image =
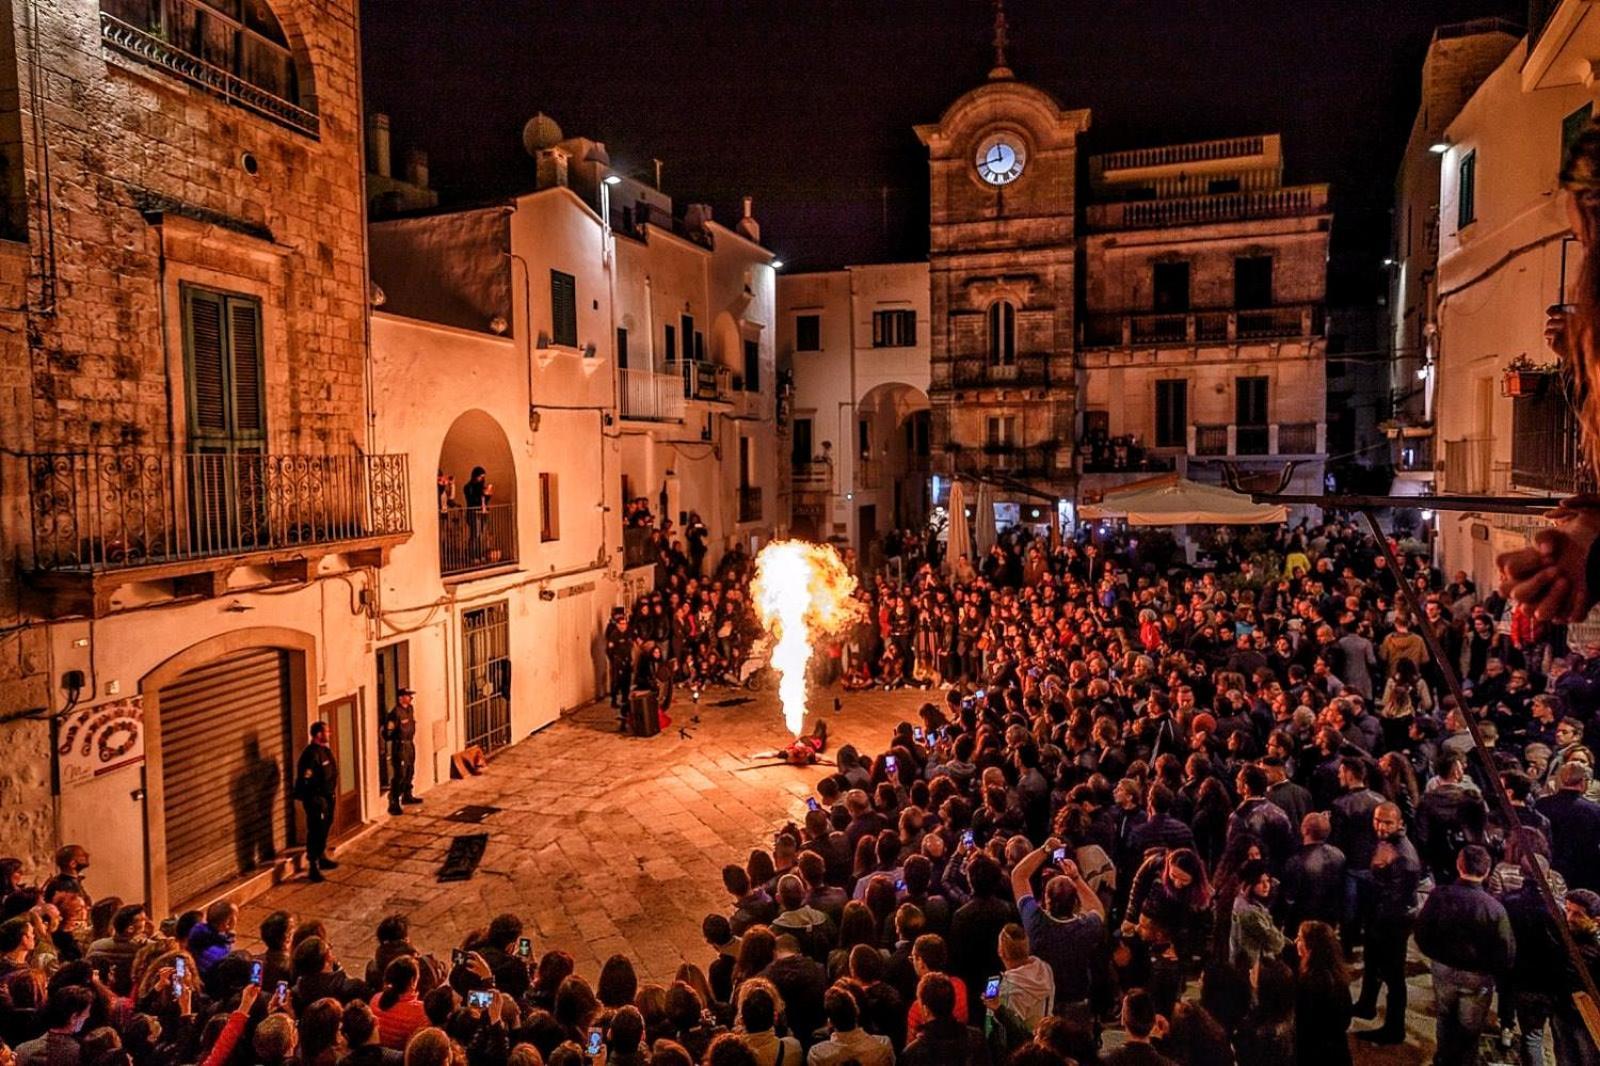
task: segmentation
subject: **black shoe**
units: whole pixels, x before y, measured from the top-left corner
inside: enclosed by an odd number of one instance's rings
[[[1387,1045],[1397,1045],[1405,1042],[1405,1034],[1403,1030],[1395,1031],[1385,1027],[1375,1029],[1355,1032],[1355,1036],[1362,1041],[1382,1046]]]
[[[337,869],[340,864],[332,859],[324,856],[319,862],[319,867],[324,870]]]
[[[401,802],[406,805],[422,805],[425,801],[421,798],[410,795],[403,797]]]
[[[401,815],[403,811],[401,807],[398,803],[391,803],[388,809],[388,813],[393,816]]]
[[[308,871],[308,880],[313,883],[320,883],[326,881],[320,869],[314,866]]]
[[[1358,1003],[1352,1008],[1352,1014],[1353,1018],[1363,1020],[1374,1020],[1377,1016],[1377,1008],[1376,1004],[1369,1005]]]

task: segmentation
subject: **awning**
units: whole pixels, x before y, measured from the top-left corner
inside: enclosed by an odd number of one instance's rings
[[[1217,486],[1205,485],[1172,475],[1161,479],[1150,479],[1107,491],[1099,503],[1081,507],[1079,514],[1085,520],[1120,519],[1137,526],[1169,526],[1189,524],[1215,524],[1236,525],[1275,524],[1287,521],[1288,511],[1284,505],[1256,504],[1248,496]]]

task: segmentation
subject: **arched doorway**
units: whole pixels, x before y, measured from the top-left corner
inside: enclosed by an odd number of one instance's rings
[[[146,822],[148,887],[153,913],[168,913],[171,908],[282,859],[286,850],[299,839],[292,793],[292,769],[307,726],[312,695],[308,679],[315,675],[315,640],[310,634],[278,627],[257,627],[223,634],[189,647],[154,669],[141,680],[146,734]]]
[[[443,443],[438,464],[440,572],[444,577],[513,564],[518,560],[517,517],[518,482],[514,458],[506,434],[494,418],[478,408],[461,414],[452,424]],[[483,469],[482,490],[472,484],[475,470]]]
[[[883,537],[892,530],[921,530],[926,525],[932,501],[930,487],[930,404],[925,391],[901,381],[876,385],[866,393],[856,407],[856,437],[852,450],[853,484],[852,517],[859,554],[870,565],[875,564]]]

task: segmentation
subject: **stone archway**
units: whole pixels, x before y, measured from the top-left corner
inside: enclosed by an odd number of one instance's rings
[[[854,525],[857,531],[858,550],[871,550],[868,540],[893,528],[922,528],[930,511],[931,446],[930,401],[923,389],[903,382],[886,382],[868,389],[856,406],[856,437],[851,448]],[[870,530],[858,520],[861,514],[870,514]]]
[[[518,480],[515,459],[506,433],[494,417],[479,408],[461,413],[450,426],[439,452],[438,471],[454,489],[440,492],[447,498],[438,510],[441,575],[447,575],[513,563],[518,559]],[[485,507],[468,488],[474,471],[480,467],[485,471],[485,482],[493,491]]]

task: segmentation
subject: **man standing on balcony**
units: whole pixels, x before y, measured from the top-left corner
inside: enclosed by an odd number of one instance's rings
[[[485,553],[484,532],[488,510],[492,503],[494,488],[487,480],[486,469],[476,465],[471,472],[471,478],[463,490],[467,513],[470,557],[475,561],[482,559]]]
[[[413,794],[413,785],[416,750],[415,746],[416,720],[413,703],[413,689],[403,688],[398,690],[396,706],[385,716],[383,731],[389,767],[389,814],[396,815],[403,813],[401,804],[414,805],[424,802]]]
[[[327,840],[333,816],[338,777],[337,763],[330,747],[326,722],[316,721],[310,727],[310,742],[300,755],[296,770],[294,796],[304,807],[306,827],[306,853],[309,881],[318,882],[324,881],[322,870],[336,868],[338,864],[326,856]]]

